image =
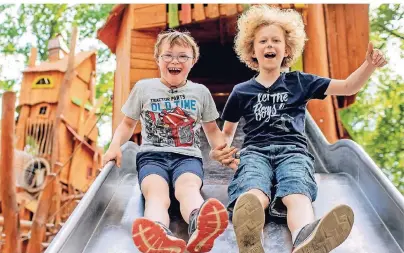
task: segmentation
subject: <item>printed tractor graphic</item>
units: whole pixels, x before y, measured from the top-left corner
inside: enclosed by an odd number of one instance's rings
[[[184,112],[179,106],[174,109],[169,111],[164,109],[159,115],[160,119],[164,124],[166,126],[170,129],[172,137],[173,137],[175,146],[179,147],[182,146],[193,146],[193,140],[194,132],[193,128],[195,120]]]
[[[282,114],[279,119],[273,122],[270,126],[272,126],[278,128],[287,132],[290,132],[290,130],[286,127],[285,122],[287,122],[291,123],[293,121],[293,117],[292,117],[287,114]]]

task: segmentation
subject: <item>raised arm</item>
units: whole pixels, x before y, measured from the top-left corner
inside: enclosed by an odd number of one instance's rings
[[[366,83],[369,78],[376,68],[381,67],[387,64],[387,62],[381,51],[373,48],[373,44],[370,42],[367,50],[365,62],[345,80],[340,80],[332,79],[330,84],[325,93],[327,95],[352,95],[357,93]]]

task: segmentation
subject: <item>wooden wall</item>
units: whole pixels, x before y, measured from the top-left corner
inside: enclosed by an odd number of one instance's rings
[[[306,31],[308,38],[305,48],[303,60],[304,64],[304,71],[310,73],[326,77],[329,77],[328,60],[326,34],[323,4],[310,4],[308,10],[308,17]],[[308,104],[308,109],[313,117],[313,118],[329,142],[333,143],[338,140],[338,134],[336,118],[336,114],[333,103],[333,97],[329,96],[323,100],[311,100]]]
[[[113,103],[113,111],[112,128],[114,133],[116,128],[119,124],[123,118],[123,114],[121,112],[121,108],[128,96],[130,92],[130,68],[131,54],[130,56],[131,48],[131,32],[133,24],[134,14],[134,8],[125,8],[117,40],[116,53],[117,64],[116,68],[115,77],[115,81],[113,95],[114,96]]]
[[[21,88],[20,96],[19,101],[19,105],[29,104],[32,105],[38,103],[44,102],[51,103],[57,103],[58,99],[59,88],[63,78],[64,73],[56,71],[50,71],[46,72],[28,72],[24,73]],[[38,76],[50,76],[53,80],[54,84],[53,88],[32,88],[32,84]]]
[[[369,40],[369,4],[352,4],[348,5],[344,4],[327,4],[325,7],[325,13],[327,37],[327,43],[329,62],[330,75],[332,78],[341,79],[346,78],[364,62]],[[339,99],[339,107],[346,107],[354,102],[356,95]]]

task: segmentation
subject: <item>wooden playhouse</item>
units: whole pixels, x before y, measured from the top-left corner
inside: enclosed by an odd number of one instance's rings
[[[168,28],[172,28],[189,31],[196,40],[200,47],[201,57],[190,73],[189,78],[194,81],[202,83],[208,87],[215,99],[218,109],[222,108],[233,86],[240,82],[251,78],[254,73],[238,61],[233,49],[234,37],[236,33],[236,22],[238,15],[250,6],[243,4],[121,4],[115,6],[111,12],[105,24],[98,32],[98,38],[105,43],[116,56],[117,62],[115,77],[113,115],[113,129],[114,131],[123,116],[120,110],[134,84],[142,78],[159,77],[159,72],[153,56],[153,47],[158,33]],[[281,8],[292,8],[297,10],[302,14],[309,39],[307,43],[302,59],[291,68],[311,73],[334,78],[345,78],[363,62],[365,55],[369,38],[368,4],[275,4]],[[355,96],[347,97],[328,97],[322,101],[318,100],[309,102],[308,108],[311,114],[329,141],[333,142],[339,139],[348,137],[342,126],[337,111],[342,108],[354,103]],[[139,134],[140,127],[134,131]]]
[[[80,52],[74,56],[74,69],[65,107],[60,116],[62,123],[56,128],[57,107],[62,97],[59,93],[60,88],[63,83],[68,65],[68,56],[69,50],[64,43],[60,35],[49,41],[48,49],[49,56],[47,61],[36,64],[36,50],[32,49],[28,67],[23,71],[23,75],[18,106],[19,116],[17,120],[15,133],[16,139],[16,149],[21,151],[25,154],[29,154],[29,158],[25,161],[19,160],[18,151],[15,155],[16,159],[20,164],[17,169],[17,198],[19,206],[21,222],[29,223],[42,203],[38,198],[44,186],[46,176],[51,173],[57,175],[56,179],[57,188],[52,194],[52,207],[46,217],[52,217],[51,213],[57,212],[55,226],[60,228],[61,224],[56,224],[66,220],[76,205],[77,196],[82,196],[95,178],[101,165],[101,151],[96,145],[98,134],[98,130],[96,126],[95,85],[96,51]],[[58,134],[58,151],[55,156],[57,169],[52,168],[53,138],[54,134]],[[54,223],[51,219],[48,223]],[[58,209],[64,206],[63,210]]]

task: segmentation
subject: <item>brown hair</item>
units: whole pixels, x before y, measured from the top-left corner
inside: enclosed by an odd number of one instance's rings
[[[188,47],[192,48],[195,64],[199,57],[199,48],[194,39],[190,34],[189,32],[182,32],[174,30],[168,30],[170,31],[165,31],[160,33],[157,38],[157,41],[154,48],[154,56],[157,61],[160,53],[160,48],[163,43],[164,42],[168,42],[172,48],[175,45]]]

